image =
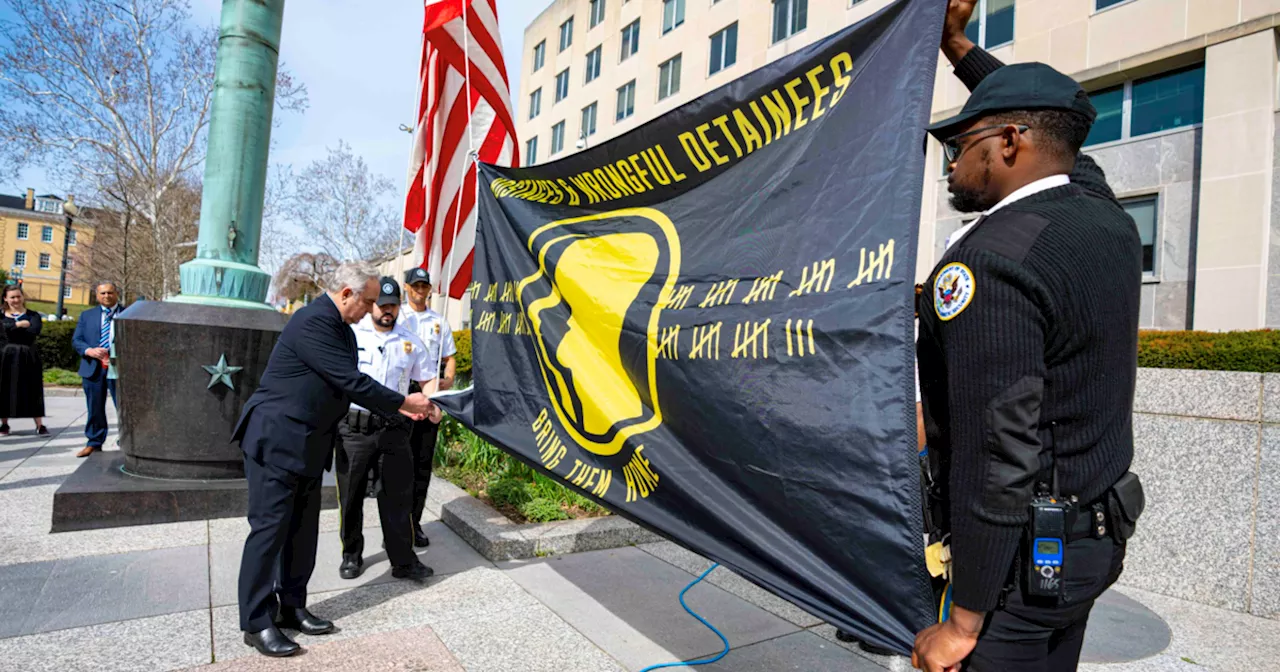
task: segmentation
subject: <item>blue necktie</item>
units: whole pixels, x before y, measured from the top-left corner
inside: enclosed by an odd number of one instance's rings
[[[101,326],[100,343],[100,347],[104,348],[108,348],[110,344],[112,314],[112,310],[108,309],[103,309],[103,318]]]

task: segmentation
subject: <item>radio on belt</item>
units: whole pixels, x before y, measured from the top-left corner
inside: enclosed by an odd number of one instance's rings
[[[1063,592],[1063,586],[1067,520],[1067,505],[1053,497],[1039,496],[1031,503],[1029,564],[1027,575],[1027,593],[1034,596],[1060,598]]]

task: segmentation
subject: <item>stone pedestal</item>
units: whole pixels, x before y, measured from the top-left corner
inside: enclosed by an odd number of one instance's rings
[[[54,494],[51,532],[60,532],[228,518],[244,518],[248,509],[248,488],[245,479],[186,480],[145,478],[124,473],[125,457],[115,450],[91,454]],[[337,491],[333,472],[323,472],[321,491],[321,509],[332,509],[338,506]]]
[[[124,472],[150,478],[199,480],[243,478],[242,451],[230,439],[242,407],[258,385],[274,345],[289,317],[274,311],[241,309],[170,302],[141,302],[128,307],[116,320],[116,338],[121,449],[125,456]]]

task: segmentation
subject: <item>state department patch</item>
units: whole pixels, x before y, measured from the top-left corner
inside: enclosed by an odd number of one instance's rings
[[[970,269],[962,263],[954,262],[943,267],[936,277],[934,284],[934,300],[935,310],[939,318],[944,321],[948,321],[956,317],[969,305],[973,298],[975,290],[975,284],[973,275]]]

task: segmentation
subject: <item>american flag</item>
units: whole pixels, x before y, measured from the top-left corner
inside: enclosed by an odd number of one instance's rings
[[[468,155],[473,150],[486,164],[519,165],[519,152],[496,11],[496,0],[426,0],[417,118],[409,170],[404,226],[415,235],[414,257],[431,273],[436,291],[460,299],[471,281],[476,227],[476,165]]]

